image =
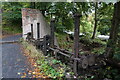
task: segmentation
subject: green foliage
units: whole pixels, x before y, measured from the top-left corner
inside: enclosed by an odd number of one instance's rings
[[[55,78],[59,76],[59,74],[61,78],[62,77],[56,70],[55,72],[55,68],[54,70],[51,66],[49,66],[46,60],[44,64],[43,62],[40,67],[39,65],[39,67],[42,71],[43,72],[47,75],[52,78]]]
[[[82,51],[81,50],[79,54],[84,54],[86,53]]]
[[[21,9],[25,7],[28,7],[29,5],[29,3],[17,2],[3,2],[2,5],[2,11],[3,9],[2,18],[2,25],[3,23],[2,27],[3,25],[3,30],[5,30],[9,32],[16,33],[20,33],[21,31],[22,22],[21,18],[22,20],[21,16],[22,17],[21,13]]]
[[[105,48],[103,47],[99,48],[96,49],[95,47],[92,51],[92,53],[101,54],[103,54],[105,52]]]
[[[82,37],[81,36],[80,40],[83,40],[87,43],[85,44],[90,43],[93,41],[88,37],[90,36],[86,35]]]
[[[34,46],[31,44],[27,42],[22,39],[20,40],[22,45],[23,45],[23,48],[25,48],[27,53],[28,56],[29,54],[29,57],[36,59],[41,59],[42,62],[45,58],[42,53],[41,51],[36,50],[35,46]]]
[[[5,18],[6,19],[10,19],[8,20],[13,19],[10,21],[15,20],[21,18],[21,5],[18,3],[13,2],[11,3],[5,3],[7,2],[3,3],[2,9],[3,8],[4,9],[3,14],[3,20]]]
[[[98,31],[103,35],[109,34],[107,33],[110,32],[110,27],[106,25],[104,27],[100,27],[99,26]]]
[[[64,65],[59,61],[55,59],[51,60],[53,61],[48,61],[48,59],[46,59],[42,61],[41,60],[40,58],[38,61],[37,59],[37,63],[41,66],[37,66],[41,69],[39,70],[43,70],[41,71],[46,74],[48,76],[52,78],[59,78],[64,76],[65,70],[65,65]],[[56,70],[51,66],[55,64],[60,64],[62,67],[63,65],[63,68],[59,68],[58,70]],[[59,66],[59,67],[60,67],[61,66]],[[57,66],[56,68],[57,69]]]
[[[12,33],[22,33],[22,31],[21,27],[16,27],[8,26],[10,27],[6,26],[8,27],[4,26],[3,25],[2,30]]]
[[[55,3],[53,10],[54,9],[55,10],[54,14],[56,18],[56,29],[59,33],[59,31],[62,32],[60,31],[64,32],[62,31],[67,29],[70,30],[73,28],[73,19],[71,15],[69,14],[70,10],[69,11],[70,3]],[[69,6],[69,7],[68,8],[68,6]]]
[[[55,34],[57,38],[58,43],[60,48],[65,49],[71,51],[72,51],[73,41],[70,39],[68,34],[64,33],[55,33]]]
[[[98,43],[102,45],[106,46],[107,42],[108,41],[103,41],[99,39],[95,38],[97,39],[92,40],[93,42]]]
[[[25,2],[27,3],[23,2],[4,2],[2,3],[3,15],[3,20],[4,18],[7,19],[11,20],[9,19],[16,20],[21,18],[21,9],[27,7],[31,6],[28,4],[30,3]]]
[[[89,33],[87,34],[82,37],[79,38],[81,39],[79,40],[84,41],[85,44],[98,43],[105,46],[107,42],[106,41],[102,41],[102,40],[96,38],[95,40],[94,38],[94,40],[89,37]]]
[[[59,63],[61,62],[55,59],[53,59],[52,62],[54,64]]]
[[[21,17],[22,17],[21,13],[21,9],[29,6],[29,3],[15,2],[3,2],[2,5],[3,12],[2,17],[3,15],[3,20],[8,21],[9,21],[9,25],[10,23],[15,24],[18,23],[16,24],[21,24]]]
[[[41,71],[41,73],[43,73],[47,76],[51,78],[61,78],[65,76],[66,66],[66,65],[61,62],[62,61],[57,60],[52,57],[48,56],[44,56],[42,52],[35,49],[35,45],[34,47],[33,45],[26,42],[27,41],[22,41],[22,44],[25,49],[26,47],[26,50],[30,53],[26,53],[29,55],[33,58],[37,59],[36,60],[35,62],[36,62],[38,66],[37,66]],[[55,66],[57,64],[60,66],[56,67],[52,67]]]
[[[63,33],[64,34],[60,33],[63,32],[65,30],[70,30],[72,31],[74,27],[74,19],[73,14],[77,12],[77,13],[82,14],[82,16],[80,20],[80,32],[84,33],[86,35],[83,37],[79,39],[83,41],[87,45],[90,45],[94,43],[98,43],[104,46],[106,46],[106,42],[102,41],[98,39],[93,39],[95,40],[90,39],[91,35],[93,31],[94,17],[94,10],[95,4],[93,3],[77,2],[63,3],[65,2],[55,3],[47,2],[49,3],[41,2],[36,2],[35,8],[38,9],[42,10],[42,13],[47,20],[49,22],[53,15],[54,17],[55,15],[56,22],[55,26],[56,30],[57,33],[55,33],[57,37],[58,41],[59,46],[60,44],[60,48],[62,48],[67,49],[71,51],[72,50],[73,42],[72,40],[66,40],[68,39],[68,35]],[[24,8],[28,8],[30,7],[30,3],[16,2],[3,2],[2,5],[2,9],[3,15],[2,13],[3,19],[3,30],[12,31],[16,33],[19,32],[21,32],[20,28],[21,26],[21,9]],[[38,52],[33,50],[33,46],[29,46],[28,42],[23,45],[28,49],[28,51],[32,52],[31,56],[39,58],[40,59],[36,61],[39,65],[38,67],[47,75],[52,78],[63,77],[65,72],[65,68],[66,66],[59,61],[55,59],[53,59],[49,61],[48,59],[49,58],[39,54],[42,54]],[[112,17],[114,8],[113,6],[114,5],[110,3],[110,4],[102,2],[101,1],[98,5],[97,15],[98,25],[98,30],[97,35],[99,31],[102,34],[108,34],[110,30],[111,22]],[[119,79],[120,77],[117,70],[113,69],[112,69],[109,67],[105,68],[107,69],[101,70],[100,68],[100,73],[101,73],[103,77],[112,78],[111,74],[116,78],[114,79]],[[97,48],[99,49],[95,48],[91,51],[94,53],[101,54],[105,52],[105,47]],[[119,43],[116,45],[119,47],[115,47],[115,48],[116,54],[115,52],[114,58],[120,59],[120,50]],[[63,66],[63,68],[59,68],[58,71],[52,67],[54,65],[58,64],[59,64]],[[14,26],[19,26],[19,28],[15,28]],[[82,54],[84,54],[84,52],[79,53]],[[89,80],[88,77],[87,80]],[[87,46],[89,47],[91,46]],[[12,26],[14,27],[11,27]]]
[[[91,18],[88,23],[87,17],[91,15],[92,12],[94,8],[94,3],[87,3],[83,2],[79,3],[75,2],[77,3],[70,2],[66,3],[65,2],[55,3],[47,2],[49,3],[41,2],[35,2],[35,8],[38,9],[42,10],[42,13],[46,18],[49,22],[53,15],[54,16],[56,17],[56,31],[59,32],[63,32],[63,30],[73,30],[74,25],[73,16],[74,13],[77,12],[81,14],[82,14],[81,23],[81,27],[80,31],[85,33],[86,32],[90,33],[91,34],[93,30],[92,31],[93,19]],[[2,2],[3,14],[3,21],[7,22],[5,23],[9,22],[9,24],[17,24],[21,25],[21,9],[24,8],[29,8],[31,3],[29,2],[4,2],[3,4]],[[106,5],[106,3],[102,3],[100,4],[99,5],[98,14],[99,22],[100,23],[98,23],[100,27],[97,29],[103,34],[107,34],[109,30],[110,24],[110,20],[112,17],[113,7],[112,3],[111,5]],[[92,18],[94,15],[91,16]]]
[[[118,47],[116,47],[115,50],[114,58],[118,59],[119,61],[120,59],[120,48]]]
[[[95,6],[94,3],[90,3],[82,2],[81,3],[75,2],[76,3],[70,2],[64,2],[56,3],[46,2],[48,3],[42,2],[35,2],[35,8],[38,9],[42,10],[42,13],[46,18],[49,22],[53,15],[54,16],[56,17],[56,31],[59,32],[63,32],[63,30],[73,30],[74,25],[73,18],[73,14],[76,12],[80,13],[81,15],[82,13],[81,23],[81,27],[80,31],[85,33],[86,32],[90,33],[91,35],[93,30],[92,30],[94,19],[90,19],[88,23],[87,17],[88,19],[89,17],[87,16],[89,16],[93,13],[94,7]],[[21,9],[24,8],[28,8],[32,5],[31,4],[30,2],[4,2],[2,3],[3,13],[3,20],[6,24],[8,22],[10,24],[14,24],[12,25],[19,24],[21,27]],[[114,8],[113,9],[113,4],[109,4],[109,5],[105,3],[99,3],[98,14],[98,20],[99,18],[98,23],[98,31],[102,33],[103,34],[107,34],[109,31],[110,25],[110,21],[112,17],[113,10]],[[93,18],[94,16],[93,14],[91,17]]]
[[[117,69],[115,69],[109,66],[108,66],[104,69],[102,69],[102,68],[98,70],[100,78],[106,78],[115,80],[119,80],[120,76],[120,75]]]
[[[93,25],[92,20],[94,19],[90,18],[93,16],[89,15],[89,17],[86,17],[84,15],[81,19],[80,28],[80,32],[85,34],[86,35],[90,37],[93,31]]]
[[[98,12],[98,31],[102,34],[106,35],[107,34],[110,32],[111,22],[113,14],[114,7],[112,3],[108,4],[107,4],[103,2],[104,3],[100,3],[99,5]]]
[[[49,15],[57,17],[56,18],[56,31],[59,32],[63,32],[65,30],[73,30],[74,24],[73,18],[73,14],[76,13],[76,12],[81,14],[84,15],[89,16],[87,14],[91,12],[90,5],[90,3],[83,3],[85,2],[81,3],[83,2],[79,3],[75,3],[71,2],[65,3],[66,2],[62,2],[58,3],[54,3],[50,4],[52,5],[47,12],[48,15],[46,16],[47,18],[48,16]],[[86,23],[82,25],[85,26],[85,24],[88,24]],[[83,20],[85,19],[81,19],[81,21]]]

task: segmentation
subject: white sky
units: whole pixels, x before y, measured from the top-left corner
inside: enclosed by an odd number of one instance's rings
[[[70,1],[79,2],[115,2],[120,1],[120,0],[0,0],[2,2],[72,2]]]

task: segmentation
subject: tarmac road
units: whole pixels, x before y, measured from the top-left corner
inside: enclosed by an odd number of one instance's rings
[[[27,70],[31,68],[30,67],[29,63],[27,63],[27,59],[26,58],[22,53],[23,53],[21,49],[21,47],[19,43],[9,43],[5,44],[0,44],[0,46],[2,46],[2,48],[0,50],[1,52],[2,50],[2,77],[5,78],[19,78],[23,75],[20,74],[24,72],[27,73]],[[22,35],[12,35],[14,36],[10,36],[2,39],[2,41],[15,41],[20,39]],[[26,78],[29,78],[29,76],[26,76]]]

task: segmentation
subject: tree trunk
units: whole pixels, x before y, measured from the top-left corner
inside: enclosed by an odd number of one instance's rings
[[[105,56],[109,58],[112,58],[114,53],[115,53],[115,49],[117,40],[117,36],[120,24],[120,2],[116,2],[118,3],[115,3],[114,8],[114,12],[112,22],[110,34],[110,37],[108,41],[106,51],[106,55]],[[109,53],[108,51],[109,49]]]
[[[95,37],[97,26],[97,13],[98,3],[96,1],[95,6],[95,20],[94,29],[92,37],[93,40]]]
[[[77,13],[75,13],[74,16],[74,21],[75,19],[74,24],[75,25],[74,32],[74,58],[78,58],[79,50],[79,33],[80,19],[81,15]],[[78,71],[78,61],[76,60],[74,60],[73,66],[75,67],[73,69],[75,74],[77,77]]]

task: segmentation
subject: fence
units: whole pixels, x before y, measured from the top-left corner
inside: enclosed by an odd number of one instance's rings
[[[74,31],[74,49],[73,53],[68,51],[64,49],[59,48],[54,45],[54,34],[55,20],[53,19],[52,18],[50,26],[51,28],[51,35],[46,35],[42,38],[36,40],[33,38],[31,33],[26,34],[28,35],[27,38],[28,41],[33,43],[36,47],[37,48],[42,50],[44,54],[45,55],[49,55],[47,54],[51,53],[51,55],[55,56],[56,59],[60,59],[61,58],[60,55],[65,56],[63,57],[67,58],[67,62],[72,64],[70,65],[73,65],[73,70],[77,77],[78,73],[78,68],[79,68],[85,69],[92,66],[95,66],[96,62],[96,58],[100,57],[98,56],[100,55],[88,54],[81,54],[80,56],[79,51],[79,33],[80,19],[81,15],[77,14],[75,14],[74,17],[74,26],[75,24]]]

